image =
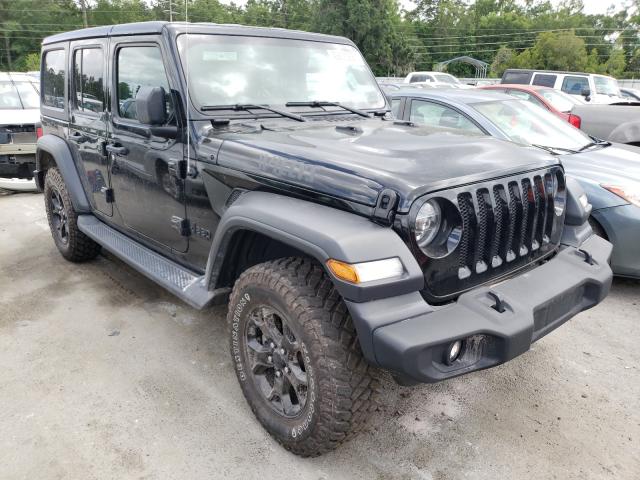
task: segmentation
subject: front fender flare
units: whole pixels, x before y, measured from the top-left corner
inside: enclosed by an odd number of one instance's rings
[[[424,281],[421,269],[407,246],[393,229],[380,226],[361,216],[311,202],[276,194],[261,192],[249,192],[240,196],[223,214],[214,237],[204,280],[211,286],[215,286],[223,264],[224,258],[234,233],[241,230],[255,231],[295,248],[314,258],[324,266],[326,261],[331,258],[349,263],[357,263],[399,257],[406,271],[401,277],[355,285],[338,279],[326,269],[342,297],[353,302],[362,302],[414,292],[423,289]]]
[[[42,171],[42,157],[45,152],[55,159],[56,166],[60,172],[70,196],[74,209],[78,213],[91,213],[92,209],[83,186],[71,151],[66,141],[59,137],[51,134],[40,137],[37,142],[36,159],[36,165],[37,171]]]

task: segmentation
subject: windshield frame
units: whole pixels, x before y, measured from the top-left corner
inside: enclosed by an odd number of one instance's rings
[[[192,87],[189,82],[186,63],[183,59],[182,51],[180,45],[181,38],[191,35],[195,36],[228,37],[240,37],[259,41],[267,39],[276,39],[276,40],[346,46],[352,48],[361,60],[365,71],[371,80],[371,86],[375,88],[381,97],[381,105],[377,107],[364,107],[360,109],[366,112],[391,111],[391,106],[385,93],[378,83],[367,61],[354,43],[347,40],[340,42],[333,38],[327,40],[320,38],[299,38],[274,35],[264,36],[252,35],[251,33],[233,34],[214,32],[209,32],[196,30],[188,32],[183,31],[176,34],[172,40],[171,48],[175,50],[177,67],[182,75],[186,89],[185,94],[189,108],[194,112],[190,119],[208,120],[214,117],[224,116],[233,120],[240,119],[282,118],[281,116],[272,112],[265,111],[261,113],[233,110],[216,110],[206,111],[201,108],[212,105],[205,104],[199,105],[190,91]],[[341,114],[352,114],[340,107],[325,107],[320,110],[316,107],[288,107],[283,103],[269,103],[268,106],[291,111],[301,115],[313,113],[315,116]],[[303,100],[290,98],[289,102],[297,102]],[[332,99],[313,99],[323,101],[339,101]]]

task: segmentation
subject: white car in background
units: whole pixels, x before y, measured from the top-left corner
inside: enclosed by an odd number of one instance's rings
[[[405,78],[404,83],[413,84],[427,84],[431,86],[442,88],[474,88],[461,82],[459,79],[452,75],[447,73],[431,71],[422,71],[420,72],[410,72]]]
[[[39,81],[31,75],[22,73],[0,73],[0,189],[19,191],[28,191],[37,189],[32,175],[35,168],[35,158],[37,134],[37,126],[40,120],[39,101]]]

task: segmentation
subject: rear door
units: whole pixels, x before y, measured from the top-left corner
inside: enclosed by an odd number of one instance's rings
[[[107,39],[96,40],[73,42],[70,49],[71,74],[70,83],[70,108],[69,143],[76,152],[79,160],[85,186],[91,194],[91,199],[95,209],[108,216],[112,216],[113,208],[109,196],[110,181],[108,161],[105,149],[107,121],[105,96],[106,58]]]
[[[185,197],[185,184],[180,167],[184,158],[184,143],[179,139],[160,138],[151,134],[150,127],[139,120],[136,108],[136,94],[142,86],[163,87],[165,94],[166,126],[176,126],[178,122],[170,83],[165,67],[163,49],[155,36],[130,38],[112,39],[110,58],[111,62],[112,91],[110,136],[107,148],[110,159],[112,184],[116,207],[126,227],[143,236],[152,242],[179,252],[187,252],[188,244]]]

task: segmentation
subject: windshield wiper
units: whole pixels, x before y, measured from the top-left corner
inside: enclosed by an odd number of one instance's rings
[[[592,141],[583,146],[579,149],[579,151],[583,151],[595,146],[610,146],[611,142],[595,138],[596,137],[589,137],[593,139],[592,140]]]
[[[306,122],[306,119],[299,115],[282,110],[275,109],[267,105],[243,104],[236,104],[232,105],[225,105],[205,106],[201,107],[200,111],[221,111],[225,110],[240,111],[247,111],[251,114],[251,110],[265,110],[279,115],[288,118],[301,122]]]
[[[560,147],[554,147],[536,144],[531,144],[531,146],[542,149],[552,154],[557,155],[558,153],[556,152],[564,152],[573,154],[578,153],[579,153],[579,151]]]
[[[304,107],[304,106],[317,108],[321,107],[325,107],[329,106],[338,107],[350,112],[367,118],[371,118],[370,114],[364,111],[344,105],[338,102],[322,101],[306,101],[304,102],[287,102],[285,105],[288,107]]]

